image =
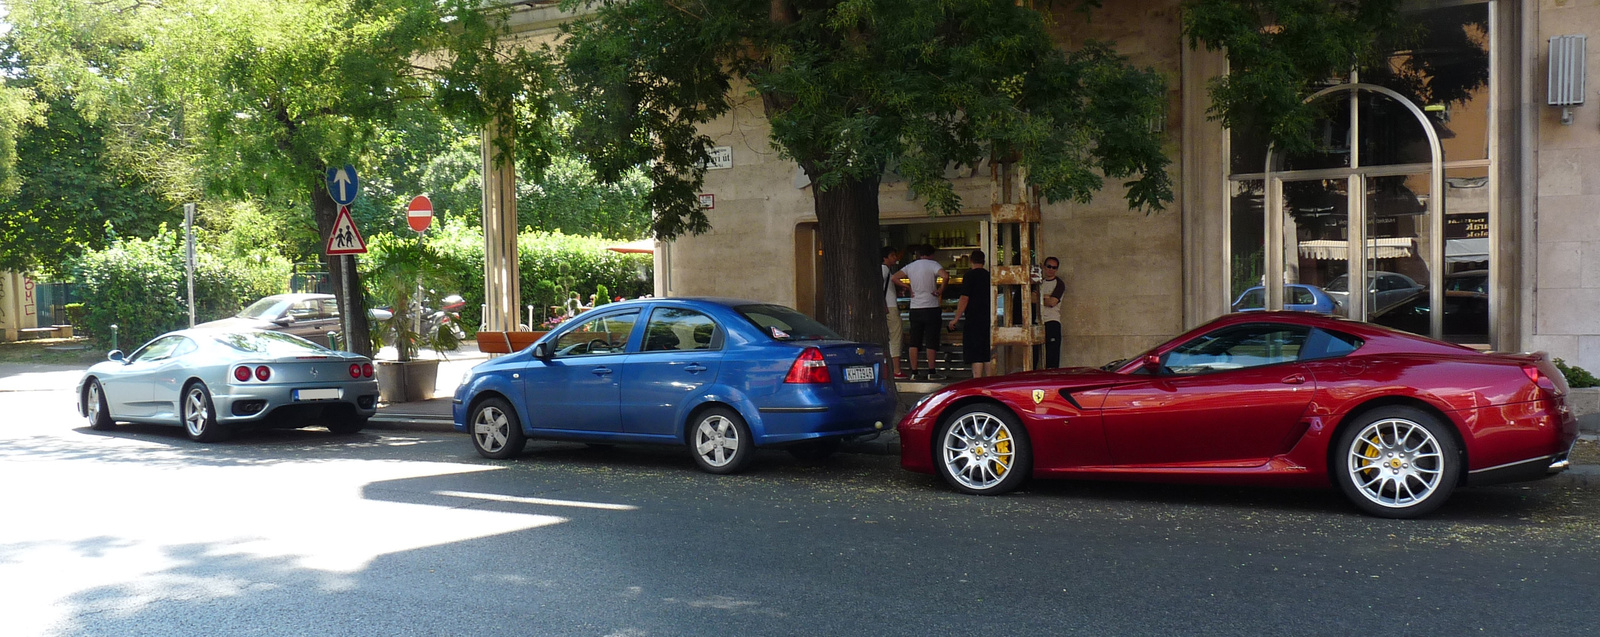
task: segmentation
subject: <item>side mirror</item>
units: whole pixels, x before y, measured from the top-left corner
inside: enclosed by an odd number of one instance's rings
[[[286,326],[295,323],[295,318],[291,316],[285,316],[273,320],[272,322],[277,325],[282,326]]]
[[[1141,361],[1141,366],[1152,374],[1160,374],[1163,368],[1160,355],[1154,354],[1146,354]]]
[[[542,359],[549,359],[552,355],[549,344],[548,342],[539,342],[534,347],[532,354],[535,358]]]
[[[107,356],[108,361],[125,362],[124,357],[124,353],[120,350],[111,350]]]

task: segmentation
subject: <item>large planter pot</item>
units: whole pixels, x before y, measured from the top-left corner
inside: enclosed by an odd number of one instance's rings
[[[1578,420],[1580,432],[1589,434],[1600,433],[1600,387],[1594,388],[1579,388],[1571,389],[1567,398],[1567,404],[1573,411]]]
[[[405,362],[391,361],[378,361],[376,373],[380,394],[380,400],[387,403],[412,402],[432,399],[434,395],[439,361],[435,359],[425,359]]]

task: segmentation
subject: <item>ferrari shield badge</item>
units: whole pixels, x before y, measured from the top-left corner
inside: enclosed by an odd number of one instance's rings
[[[1036,405],[1041,403],[1044,399],[1045,395],[1045,390],[1041,389],[1033,389],[1032,392],[1032,398]]]

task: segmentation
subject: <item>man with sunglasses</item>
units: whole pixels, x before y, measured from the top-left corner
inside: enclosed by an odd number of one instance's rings
[[[1052,256],[1045,259],[1043,265],[1043,277],[1039,285],[1041,304],[1041,315],[1045,329],[1044,358],[1045,368],[1059,368],[1060,362],[1062,333],[1060,304],[1064,296],[1065,288],[1064,282],[1057,277],[1059,266],[1059,259]]]

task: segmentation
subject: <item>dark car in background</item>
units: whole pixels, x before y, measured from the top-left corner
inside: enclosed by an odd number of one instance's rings
[[[306,339],[326,347],[331,346],[327,333],[340,331],[340,314],[336,297],[330,294],[312,293],[292,293],[265,297],[253,303],[232,317],[199,324],[196,328],[256,329],[283,332]]]

